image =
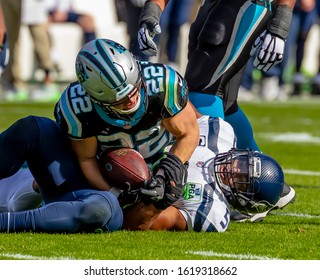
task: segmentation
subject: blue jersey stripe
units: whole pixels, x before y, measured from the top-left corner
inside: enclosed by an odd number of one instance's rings
[[[225,66],[220,70],[221,74],[221,71],[225,71],[225,67],[232,61],[236,59],[236,58],[242,50],[247,38],[252,31],[253,30],[255,30],[255,25],[259,22],[260,22],[266,12],[266,9],[262,6],[250,4],[244,12],[238,27],[232,48],[229,58],[226,62]],[[250,21],[247,19],[251,19]]]
[[[234,27],[232,35],[230,41],[234,43],[228,47],[226,53],[219,66],[211,78],[210,82],[208,84],[205,89],[209,88],[213,84],[222,76],[239,56],[252,32],[254,32],[255,28],[263,19],[265,15],[268,11],[268,9],[262,6],[254,4],[249,1],[247,1],[242,7],[239,12]]]
[[[68,96],[68,92],[69,88],[65,90],[61,96],[59,103],[60,105],[61,111],[68,127],[68,134],[73,136],[76,137],[81,137],[82,135],[82,126],[75,114],[74,114],[69,102]]]
[[[182,108],[179,104],[178,99],[178,80],[179,78],[176,72],[172,68],[168,67],[166,67],[167,73],[167,81],[166,98],[165,105],[167,109],[171,115],[174,115],[181,111],[181,107]]]

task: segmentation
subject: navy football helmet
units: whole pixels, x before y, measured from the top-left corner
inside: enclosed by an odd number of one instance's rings
[[[284,174],[279,164],[271,157],[257,151],[247,150],[232,149],[225,153],[218,154],[214,160],[214,173],[216,182],[219,186],[232,206],[239,211],[250,213],[260,213],[273,208],[279,199],[283,191],[284,185]]]
[[[99,114],[108,122],[116,126],[133,126],[141,119],[146,112],[147,108],[147,97],[144,86],[144,82],[142,77],[139,63],[131,53],[123,46],[111,40],[105,39],[97,39],[89,42],[82,47],[76,58],[76,74],[79,82],[90,97],[94,104]],[[119,105],[126,103],[133,94],[138,94],[138,101],[134,107],[126,110],[119,109]]]

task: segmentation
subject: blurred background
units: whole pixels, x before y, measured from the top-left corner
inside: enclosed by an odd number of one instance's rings
[[[85,0],[21,0],[20,28],[19,35],[12,53],[14,62],[8,66],[1,78],[0,99],[6,101],[54,101],[58,99],[61,92],[67,83],[75,80],[74,62],[78,51],[84,43],[98,37],[108,38],[117,41],[131,50],[138,59],[145,60],[149,59],[140,52],[137,41],[138,21],[141,10],[145,0],[95,0],[89,2]],[[320,37],[318,0],[298,0],[295,9],[291,28],[287,42],[286,56],[282,64],[269,73],[264,73],[252,68],[252,61],[249,61],[239,92],[239,100],[246,101],[260,100],[271,101],[277,100],[285,101],[291,98],[308,98],[312,96],[320,97],[320,78],[319,63]],[[156,38],[160,51],[159,56],[150,60],[169,64],[183,74],[187,61],[187,50],[189,26],[194,19],[201,4],[201,0],[171,0],[161,19],[162,34]],[[8,13],[5,6],[7,1],[2,1],[3,11]],[[9,37],[12,29],[8,28]]]

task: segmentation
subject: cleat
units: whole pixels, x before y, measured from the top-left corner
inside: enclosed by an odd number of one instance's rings
[[[294,203],[296,195],[294,189],[286,184],[285,182],[284,184],[284,188],[280,198],[277,203],[276,203],[274,208],[273,208],[270,210],[281,209],[283,208],[290,203]]]

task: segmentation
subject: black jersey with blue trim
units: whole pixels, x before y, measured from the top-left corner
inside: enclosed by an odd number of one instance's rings
[[[91,100],[87,92],[84,91],[81,85],[77,82],[70,84],[65,90],[56,105],[54,114],[57,122],[68,136],[73,139],[83,139],[96,136],[99,142],[102,151],[107,148],[116,147],[129,147],[137,150],[146,158],[150,157],[162,149],[172,140],[172,136],[161,126],[161,119],[172,117],[178,113],[186,106],[188,98],[188,89],[185,80],[172,68],[166,65],[147,62],[141,62],[141,71],[145,86],[141,88],[141,91],[146,90],[147,102],[146,113],[138,122],[127,125],[123,121],[115,120],[111,113],[106,112],[96,103]]]

